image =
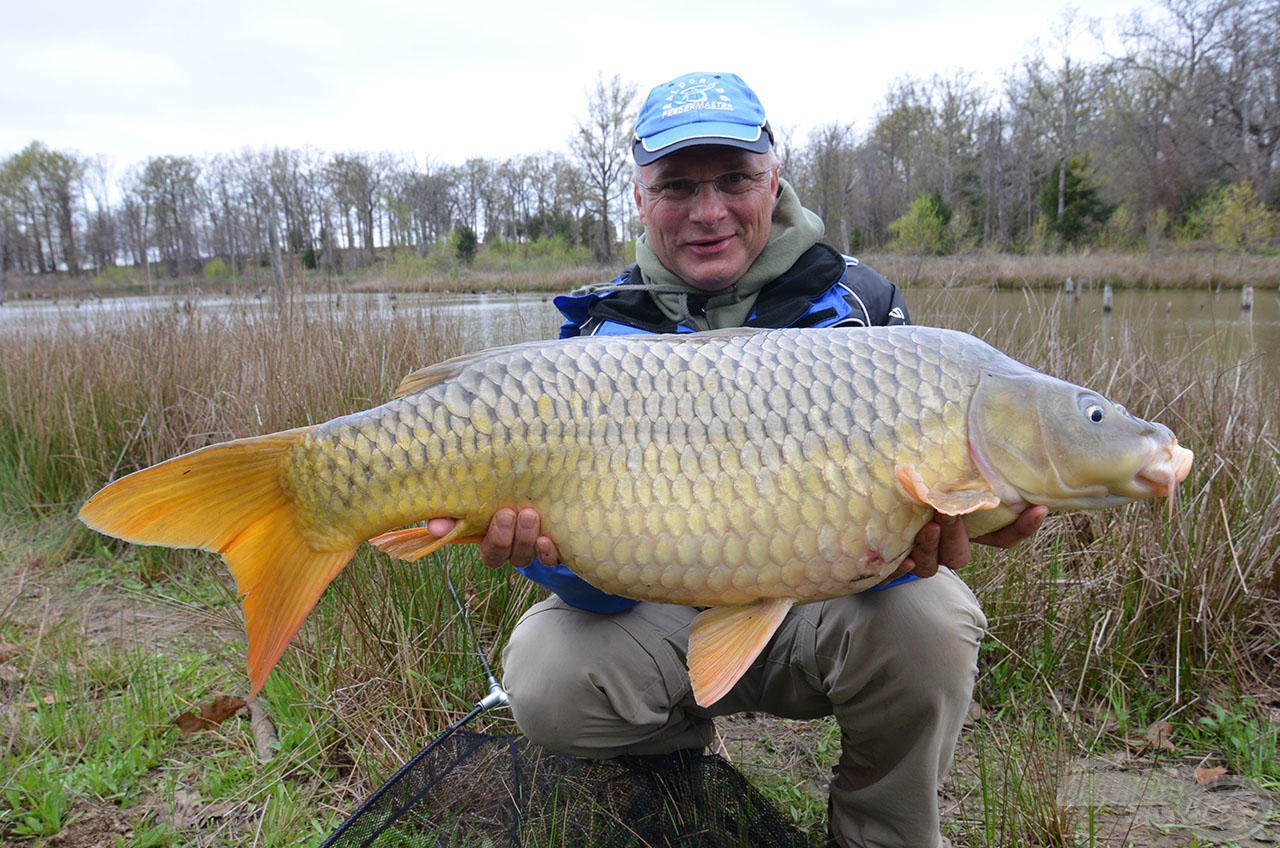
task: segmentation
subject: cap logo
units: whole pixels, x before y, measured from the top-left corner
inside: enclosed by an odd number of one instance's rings
[[[732,111],[734,107],[732,101],[724,92],[724,88],[720,86],[718,79],[705,77],[690,77],[689,79],[672,84],[672,91],[666,98],[667,105],[663,108],[662,117],[667,118],[698,110]]]

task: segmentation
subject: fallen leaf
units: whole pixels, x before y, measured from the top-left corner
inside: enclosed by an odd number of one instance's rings
[[[189,711],[176,718],[175,723],[185,737],[200,731],[215,728],[246,706],[244,699],[228,695],[221,695],[201,707],[198,715]]]
[[[235,811],[238,803],[231,801],[212,802],[208,803],[202,801],[199,793],[194,791],[178,790],[173,797],[173,804],[170,810],[161,816],[162,820],[171,827],[180,830],[191,830],[198,829],[211,819],[225,818]]]
[[[41,705],[48,706],[52,706],[61,703],[69,702],[71,698],[60,698],[51,694],[43,697],[38,701],[28,702],[25,705],[27,709],[33,710],[38,709]]]
[[[1193,772],[1193,776],[1198,785],[1205,787],[1211,787],[1216,785],[1219,779],[1228,773],[1228,769],[1224,767],[1196,767]]]
[[[1167,721],[1160,721],[1152,724],[1147,728],[1146,735],[1144,742],[1145,746],[1155,750],[1175,751],[1175,746],[1171,740],[1173,725]]]

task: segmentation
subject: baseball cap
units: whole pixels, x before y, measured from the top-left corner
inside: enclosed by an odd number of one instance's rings
[[[729,73],[688,73],[652,88],[640,110],[633,145],[633,155],[637,165],[646,165],[668,154],[687,147],[706,144],[730,146],[758,153],[768,152],[773,142],[773,135],[758,97],[738,75]]]

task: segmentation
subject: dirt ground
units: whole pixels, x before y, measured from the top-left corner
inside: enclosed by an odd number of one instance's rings
[[[1200,762],[1164,762],[1120,752],[1108,757],[1083,758],[1068,765],[1059,787],[1058,802],[1082,839],[1092,835],[1094,845],[1133,848],[1196,845],[1228,845],[1243,848],[1274,848],[1280,841],[1276,799],[1251,782],[1223,773],[1206,782]],[[173,604],[144,600],[139,594],[100,587],[78,588],[66,584],[55,571],[36,559],[0,573],[0,621],[22,609],[34,627],[45,627],[50,620],[71,618],[87,640],[103,643],[122,640],[148,646],[208,637],[213,625],[227,638],[240,639],[227,620],[199,615]],[[830,728],[750,714],[721,722],[719,752],[750,774],[754,766],[810,777],[799,782],[801,790],[818,798],[824,797],[835,750]],[[126,843],[143,817],[178,827],[197,827],[208,820],[245,815],[232,804],[181,793],[173,798],[147,796],[127,809],[82,798],[75,802],[63,830],[42,843],[50,848],[109,848]],[[944,821],[959,822],[974,814],[975,798],[962,796],[961,784],[973,785],[978,767],[972,747],[962,742],[956,761],[957,777],[940,788]],[[24,672],[16,646],[0,644],[0,710],[16,709]]]

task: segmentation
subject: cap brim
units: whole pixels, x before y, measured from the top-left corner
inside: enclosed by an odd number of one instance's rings
[[[771,149],[772,139],[767,127],[754,127],[718,122],[700,122],[655,134],[647,139],[636,139],[633,145],[634,162],[639,166],[647,165],[669,154],[689,147],[706,145],[725,146],[741,149],[756,153],[765,153]]]

